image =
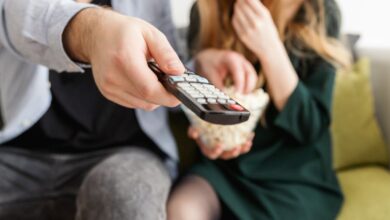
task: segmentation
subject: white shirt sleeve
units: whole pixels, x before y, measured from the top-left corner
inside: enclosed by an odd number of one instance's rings
[[[43,65],[60,72],[64,71],[73,72],[82,72],[82,69],[74,62],[68,56],[64,49],[62,37],[64,30],[69,22],[77,13],[86,8],[95,6],[88,4],[77,3],[71,0],[0,0],[0,43],[8,50],[22,59],[29,62]]]

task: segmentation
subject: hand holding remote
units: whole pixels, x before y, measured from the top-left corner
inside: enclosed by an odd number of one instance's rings
[[[123,106],[130,108],[139,108],[147,110],[152,110],[161,105],[172,107],[178,105],[179,101],[171,94],[167,92],[158,80],[155,74],[148,68],[147,60],[154,58],[159,65],[167,74],[176,75],[182,74],[185,70],[183,65],[163,34],[147,22],[131,17],[127,17],[113,11],[102,9],[91,8],[81,11],[70,23],[67,27],[64,33],[64,45],[72,59],[91,64],[95,81],[99,89],[104,96],[110,100]]]

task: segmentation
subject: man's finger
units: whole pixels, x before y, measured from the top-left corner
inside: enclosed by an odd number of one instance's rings
[[[133,51],[142,51],[142,48],[127,48],[127,53],[123,55],[128,58],[121,58],[128,60],[123,65],[123,70],[127,75],[127,81],[129,84],[129,88],[132,88],[132,94],[138,98],[146,101],[153,104],[166,106],[171,107],[177,106],[180,102],[170,93],[166,90],[153,72],[149,68],[144,54],[140,53],[136,53]]]
[[[143,35],[144,37],[149,51],[151,55],[156,61],[161,69],[168,74],[175,74],[175,75],[184,73],[185,69],[177,54],[174,50],[165,36],[161,32],[154,28]]]
[[[104,94],[104,96],[110,100],[124,107],[129,108],[137,108],[142,109],[147,111],[151,111],[159,107],[160,106],[147,102],[146,102],[131,95],[121,90],[116,91],[109,94]]]

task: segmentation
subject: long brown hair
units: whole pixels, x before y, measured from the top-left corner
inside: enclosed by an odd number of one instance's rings
[[[286,7],[282,6],[282,0],[264,0],[263,3],[269,10],[279,33],[280,38],[284,43],[288,51],[300,57],[309,56],[315,54],[323,58],[337,67],[348,67],[350,63],[350,58],[349,54],[335,36],[331,37],[327,32],[324,0],[304,0],[299,0],[300,7],[294,17],[289,20],[282,19],[282,15]],[[231,23],[231,21],[234,11],[234,4],[237,0],[198,0],[198,7],[200,18],[200,35],[197,50],[201,50],[207,48],[230,49],[240,53],[247,57],[252,62],[256,62],[257,58],[254,55],[238,38]],[[334,1],[332,0],[325,0],[326,1]]]

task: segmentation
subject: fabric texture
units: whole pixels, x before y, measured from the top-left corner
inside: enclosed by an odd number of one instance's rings
[[[0,148],[0,219],[9,220],[74,220],[78,211],[78,219],[87,220],[121,220],[125,219],[142,220],[165,220],[165,205],[171,184],[169,174],[161,159],[153,153],[143,148],[131,146],[78,154],[50,154],[5,147]]]
[[[340,220],[384,220],[389,219],[390,213],[390,174],[387,168],[379,166],[366,166],[354,169],[354,168],[346,170],[340,171],[338,173],[339,180],[344,194],[345,194],[345,203],[337,219]]]
[[[370,79],[370,64],[369,60],[365,58],[360,58],[349,72],[340,72],[337,77],[334,94],[333,117],[332,129],[333,141],[334,169],[338,170],[356,166],[372,164],[378,164],[385,165],[389,164],[389,156],[387,148],[379,127],[375,116],[374,103]]]

